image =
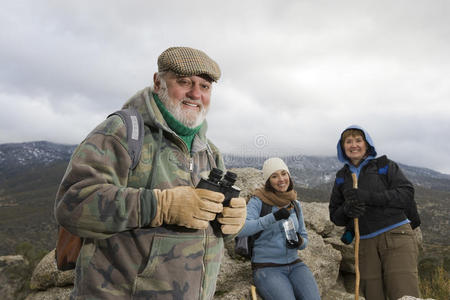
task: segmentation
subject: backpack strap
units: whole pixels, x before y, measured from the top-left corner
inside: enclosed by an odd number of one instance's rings
[[[262,217],[269,214],[272,210],[272,206],[270,206],[270,205],[263,202],[262,201],[262,206],[260,214],[260,217]]]
[[[388,174],[389,165],[389,161],[386,155],[384,155],[382,156],[377,158],[376,161],[377,168],[378,172],[379,175],[386,187],[390,186],[389,185],[389,181],[387,176]]]
[[[216,162],[214,158],[213,150],[211,148],[210,144],[210,140],[208,139],[207,138],[206,143],[207,155],[208,161],[210,165],[211,169],[215,168],[217,167]]]
[[[298,218],[300,214],[300,210],[299,203],[296,203],[298,202],[294,200],[293,202],[294,208],[297,218]]]
[[[269,206],[271,205],[264,203],[266,202],[261,201],[262,203],[262,205],[260,213],[260,217],[262,217],[269,214],[272,210],[272,206]],[[253,241],[251,242],[253,242],[261,236],[262,231],[259,232],[253,235],[252,239]]]
[[[133,108],[127,108],[115,112],[109,115],[108,117],[115,115],[118,115],[122,120],[126,126],[127,134],[128,153],[129,153],[132,163],[129,169],[133,170],[137,165],[139,161],[144,137],[144,125],[143,118],[137,110]]]
[[[421,222],[420,217],[417,210],[417,206],[416,202],[413,197],[412,202],[411,202],[405,207],[404,212],[407,218],[410,220],[412,229],[414,229],[419,226],[420,226]],[[385,154],[384,156],[378,157],[376,163],[377,163],[378,173],[383,182],[388,189],[389,185],[389,180],[388,175],[389,161]]]
[[[242,255],[247,258],[251,258],[253,254],[253,247],[255,242],[260,236],[262,232],[262,230],[250,236],[241,238],[237,237],[236,238],[236,246],[240,241],[240,240],[244,241],[245,244],[246,242],[246,247],[244,247],[247,251],[244,250],[243,253],[238,253],[241,251],[236,251],[236,248],[235,250],[238,254]],[[270,213],[273,207],[261,201],[262,205],[260,213],[260,217],[262,217]]]
[[[335,179],[335,183],[338,187],[342,185],[345,181],[345,176],[346,172],[349,172],[349,169],[347,164],[345,164],[343,168],[342,168],[338,171],[337,171]]]

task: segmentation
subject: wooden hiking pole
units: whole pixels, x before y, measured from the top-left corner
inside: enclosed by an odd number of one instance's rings
[[[360,239],[359,226],[359,222],[358,218],[354,218],[355,243],[354,253],[355,261],[355,276],[356,274],[355,281],[355,300],[359,300],[359,289],[360,281],[359,260],[359,247]],[[353,188],[357,189],[358,187],[358,181],[357,177],[355,173],[352,173],[353,187]]]
[[[252,283],[251,288],[251,294],[252,300],[257,300],[256,292],[256,288]]]

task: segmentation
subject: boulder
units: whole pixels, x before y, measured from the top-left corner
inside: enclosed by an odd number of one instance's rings
[[[228,251],[225,251],[223,261],[222,259],[220,271],[216,285],[216,293],[214,299],[222,300],[235,299],[250,299],[250,288],[252,284],[252,272],[249,260],[234,258],[228,254]]]
[[[305,202],[301,202],[303,212],[306,226],[310,229],[314,231],[323,237],[327,237],[331,235],[336,226],[332,223],[329,217],[328,203],[316,203],[318,202],[311,203]],[[301,194],[299,197],[301,201]]]
[[[55,258],[55,250],[52,250],[42,259],[36,267],[33,273],[31,278],[30,285],[31,289],[36,290],[44,290],[51,287],[62,287],[70,285],[73,285],[74,279],[74,270],[62,271],[58,271]]]
[[[335,285],[339,275],[339,268],[341,260],[341,254],[330,245],[325,243],[322,237],[318,234],[311,230],[308,230],[308,236],[309,242],[307,248],[298,252],[303,261],[309,268],[314,275],[320,291],[321,295],[323,295]]]
[[[261,187],[263,182],[263,178],[262,171],[254,168],[233,168],[228,171],[236,173],[238,177],[234,185],[241,189],[240,196],[246,198],[248,202],[248,200],[253,193],[257,188]]]
[[[70,296],[70,293],[73,287],[52,287],[44,291],[37,291],[27,296],[25,300],[68,300]]]
[[[404,297],[397,299],[400,300],[435,300],[431,298],[424,299],[420,298],[416,298],[412,296],[402,296]]]
[[[16,274],[28,265],[28,261],[21,255],[10,255],[6,256],[0,256],[0,294],[3,299],[7,300],[11,299],[12,300],[17,298],[17,294],[22,290],[23,284],[21,277]]]

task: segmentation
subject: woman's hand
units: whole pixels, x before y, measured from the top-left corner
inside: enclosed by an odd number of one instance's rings
[[[283,207],[284,208],[281,208],[273,214],[275,218],[276,222],[277,221],[284,219],[288,219],[290,215],[290,214],[289,210]]]

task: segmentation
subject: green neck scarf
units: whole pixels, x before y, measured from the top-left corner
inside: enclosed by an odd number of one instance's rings
[[[168,125],[185,143],[188,148],[189,152],[191,151],[191,147],[195,136],[198,132],[202,126],[202,124],[194,128],[190,128],[186,126],[180,122],[167,110],[162,102],[156,93],[153,93],[153,96],[158,107],[164,119]]]

